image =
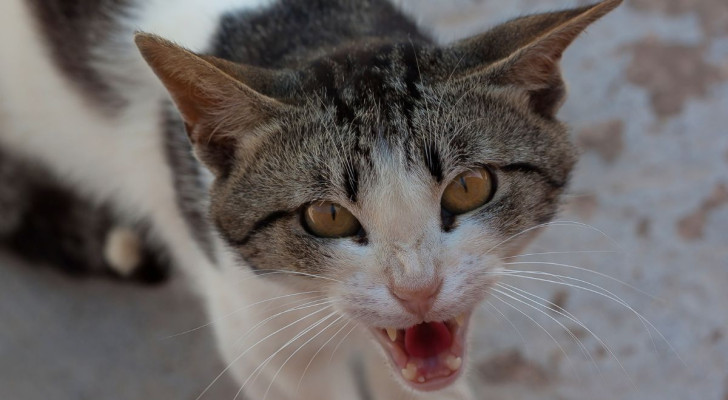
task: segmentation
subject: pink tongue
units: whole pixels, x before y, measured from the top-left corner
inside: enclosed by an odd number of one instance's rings
[[[451,347],[452,343],[452,336],[449,330],[445,324],[441,322],[432,322],[428,323],[423,323],[406,329],[405,334],[405,349],[410,356],[421,358],[426,358],[438,355],[445,350]]]

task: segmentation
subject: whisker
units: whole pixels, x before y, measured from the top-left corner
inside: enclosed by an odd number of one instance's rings
[[[535,310],[548,317],[556,323],[575,341],[576,341],[581,351],[587,359],[591,360],[594,365],[598,369],[595,361],[588,350],[580,339],[570,330],[562,323],[552,316],[540,309],[514,296],[507,293],[496,288],[492,288],[492,290],[511,299],[527,306]],[[515,293],[520,297],[528,299],[528,298],[515,292],[510,293]]]
[[[466,53],[464,53],[459,59],[452,70],[451,71],[446,81],[445,86],[448,86],[457,69],[460,65],[466,55]],[[438,107],[436,115],[438,116],[438,123],[441,110],[442,102],[444,98],[445,93],[443,91],[438,102]]]
[[[684,366],[688,366],[683,359],[672,345],[660,331],[645,317],[619,297],[614,297],[613,293],[595,284],[574,278],[556,275],[559,278],[574,280],[582,282],[588,285],[593,286],[605,291],[605,293],[578,285],[562,281],[557,281],[529,276],[519,275],[519,273],[546,275],[555,275],[542,272],[534,271],[503,271],[493,275],[510,276],[537,281],[541,281],[558,285],[562,285],[593,293],[607,298],[621,305],[633,313],[642,323],[654,345],[654,339],[648,326],[653,329],[681,362]],[[517,273],[510,273],[512,272],[519,272]]]
[[[305,346],[328,329],[330,327],[339,321],[344,317],[340,316],[331,322],[320,331],[305,342],[297,348],[294,352],[289,355],[276,372],[273,377],[263,396],[263,400],[266,400],[268,393],[274,382],[277,377],[288,361],[296,354]],[[335,313],[331,313],[326,319],[330,318]]]
[[[305,375],[307,371],[319,353],[344,329],[352,322],[349,320],[340,328],[315,352],[311,359],[306,366],[303,371],[296,388],[296,393],[299,390]]]
[[[545,304],[539,303],[531,298],[534,303],[546,309],[549,309],[579,325],[580,327],[584,329],[598,341],[600,345],[604,347],[615,360],[623,371],[629,376],[624,367],[616,355],[608,345],[581,321],[569,311],[551,301],[522,289],[506,283],[497,284],[505,289],[510,289],[511,292],[520,292],[522,296],[529,296],[545,302]]]
[[[232,365],[238,361],[249,351],[256,346],[267,339],[276,334],[290,327],[304,319],[316,314],[327,309],[333,306],[326,306],[305,316],[300,318],[293,322],[288,324],[265,337],[257,342],[253,345],[249,347],[230,362],[196,398],[196,400],[199,400],[232,366]]]
[[[610,250],[583,250],[581,251],[559,251],[541,252],[520,254],[514,256],[502,257],[503,260],[513,259],[518,258],[539,255],[553,255],[590,254],[611,253],[615,254],[619,254],[621,252]]]
[[[237,313],[250,308],[254,306],[266,303],[272,301],[289,297],[297,296],[307,294],[318,293],[322,293],[322,291],[308,291],[306,292],[302,292],[291,294],[279,296],[260,301],[253,303],[247,305],[213,320],[203,325],[175,334],[162,338],[164,340],[173,338],[187,334],[201,329],[223,320]]]
[[[239,284],[255,279],[257,279],[271,275],[286,274],[302,275],[304,273],[298,273],[297,271],[275,270],[258,270],[255,272],[246,272],[242,278],[234,281],[233,284]],[[308,276],[326,280],[332,279],[324,276],[313,274],[308,275]]]
[[[622,251],[620,245],[613,239],[605,233],[597,228],[588,224],[583,223],[574,221],[552,221],[533,226],[511,236],[489,249],[485,254],[488,254],[500,246],[522,235],[537,229],[550,226],[569,226],[585,228],[596,231],[597,232],[609,240],[614,246]]]
[[[496,273],[505,276],[515,276],[525,278],[531,275],[536,275],[552,277],[561,280],[559,281],[544,280],[548,282],[571,285],[567,282],[562,281],[567,280],[580,283],[595,288],[601,291],[594,290],[578,285],[573,285],[573,287],[585,290],[593,291],[593,292],[606,297],[622,305],[635,312],[627,302],[609,290],[591,282],[569,276],[551,273],[543,271],[532,271],[507,269]]]
[[[292,312],[299,311],[305,309],[319,306],[333,303],[333,300],[326,299],[322,300],[316,300],[308,302],[303,304],[275,314],[264,319],[265,320],[260,321],[246,331],[239,339],[235,341],[234,345],[239,344],[243,340],[244,340],[251,334],[256,331],[259,327],[273,319],[285,314]]]
[[[477,118],[472,120],[458,128],[452,135],[453,139],[457,137],[463,132],[474,124],[488,119],[489,118],[482,117],[484,118]]]
[[[492,308],[513,328],[524,344],[526,343],[526,341],[524,337],[520,331],[515,325],[504,313],[488,300],[486,300],[486,303]]]
[[[423,82],[422,79],[422,73],[420,67],[419,61],[417,55],[416,49],[412,40],[411,37],[408,37],[409,42],[412,49],[415,62],[418,73],[418,79],[421,86]],[[424,104],[425,104],[426,111],[428,115],[432,115],[430,111],[429,106],[425,100]]]
[[[351,173],[350,164],[350,160],[348,156],[344,156],[339,150],[338,146],[331,146],[334,148],[338,161]],[[333,125],[329,123],[324,124],[324,130],[328,137],[331,142],[335,144],[335,135],[329,127]],[[318,100],[323,109],[328,109],[322,97],[318,92],[314,92],[314,94]]]
[[[530,316],[515,306],[509,303],[496,294],[494,293],[490,293],[492,297],[504,303],[510,307],[517,311],[523,315],[545,332],[557,346],[566,358],[570,365],[573,365],[567,353],[560,344],[549,331],[544,328],[543,326]]]
[[[627,375],[629,376],[622,365],[608,346],[579,320],[570,313],[559,306],[534,294],[507,284],[498,284],[501,288],[534,304],[547,310],[550,310],[570,320],[586,330],[594,336],[612,355]],[[552,316],[543,310],[530,306],[553,320],[558,324],[569,334],[571,338],[577,342],[585,355],[592,363],[598,372],[601,373],[601,370],[591,354],[581,340],[569,329]],[[538,301],[533,299],[533,297],[540,299],[550,304],[552,308]],[[559,309],[564,311],[563,313]]]
[[[268,307],[259,311],[262,313],[268,313],[276,311],[283,309],[288,309],[303,306],[311,303],[312,302],[322,301],[328,298],[328,295],[323,294],[325,295],[321,295],[308,298],[295,300],[287,302],[286,303],[273,306],[268,304]]]
[[[289,340],[277,350],[263,361],[249,376],[244,382],[237,393],[233,399],[234,400],[241,394],[244,388],[250,380],[251,378],[256,379],[260,375],[260,371],[267,365],[269,361],[283,350],[288,346],[300,338],[307,333],[314,329],[319,325],[328,319],[332,316],[336,314],[336,312],[333,312],[322,318],[294,336],[293,338]]]
[[[657,301],[664,302],[664,300],[658,298],[652,295],[633,285],[619,279],[603,273],[585,268],[567,264],[550,262],[536,261],[521,261],[517,262],[513,262],[503,263],[506,265],[544,265],[555,266],[573,269],[590,273],[613,281],[619,283],[644,295],[652,299]]]
[[[329,366],[332,361],[336,352],[338,349],[349,335],[359,326],[359,322],[353,326],[352,327],[347,333],[337,344],[334,348],[331,354],[329,361]]]
[[[445,123],[447,124],[452,118],[454,114],[454,113],[458,108],[459,103],[468,95],[474,91],[479,89],[479,85],[474,85],[474,86],[470,88],[463,93],[459,97],[452,105],[448,113],[445,117],[444,122]]]
[[[554,226],[567,226],[571,225],[588,229],[598,233],[603,237],[610,241],[613,247],[620,250],[618,252],[624,253],[623,247],[614,239],[602,230],[592,225],[585,223],[577,221],[565,220],[558,220],[550,222]]]
[[[297,275],[327,280],[339,283],[345,283],[341,281],[333,278],[327,277],[320,275],[308,273],[297,271],[279,270],[271,269],[260,269],[261,273],[256,273],[256,276],[262,276],[274,274],[286,274]]]

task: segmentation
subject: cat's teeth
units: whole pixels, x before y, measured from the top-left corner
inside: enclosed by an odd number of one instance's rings
[[[465,322],[465,314],[461,314],[455,318],[456,323],[457,321],[458,326],[463,326]]]
[[[424,383],[426,379],[424,378],[426,377],[421,376],[418,378],[418,382],[420,383]]]
[[[397,329],[391,328],[386,328],[386,331],[391,341],[394,342],[397,340],[398,333]]]
[[[402,369],[401,371],[402,375],[406,380],[411,381],[415,381],[415,380],[417,373],[417,369],[416,365],[412,363],[408,363],[406,367],[407,368]]]
[[[461,357],[457,357],[451,354],[446,358],[445,363],[451,371],[455,371],[459,370],[462,364],[462,359]]]

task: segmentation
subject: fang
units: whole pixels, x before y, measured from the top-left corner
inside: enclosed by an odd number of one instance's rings
[[[446,359],[445,362],[448,367],[452,372],[456,371],[461,367],[462,363],[462,359],[461,357],[457,357],[453,355],[449,355]]]
[[[417,374],[417,367],[412,363],[408,363],[406,368],[401,370],[401,372],[404,378],[409,381],[410,381],[414,382]]]

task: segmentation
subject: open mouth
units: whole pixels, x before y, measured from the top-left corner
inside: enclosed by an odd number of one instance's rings
[[[374,329],[375,335],[389,355],[391,360],[406,382],[416,389],[424,391],[438,390],[446,387],[455,381],[459,375],[462,368],[464,355],[466,326],[470,316],[465,314],[451,320],[438,322],[425,322],[403,329],[388,328],[384,329],[378,328]]]

